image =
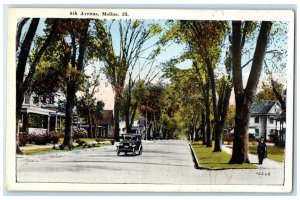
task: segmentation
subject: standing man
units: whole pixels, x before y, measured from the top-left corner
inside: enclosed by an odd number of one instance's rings
[[[258,156],[259,160],[259,165],[262,165],[263,161],[263,159],[267,157],[267,154],[266,145],[264,141],[264,139],[265,138],[261,137],[258,144],[257,151]]]

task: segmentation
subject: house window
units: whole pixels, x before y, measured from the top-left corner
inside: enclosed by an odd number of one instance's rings
[[[272,124],[274,123],[274,118],[272,117],[270,118],[269,119],[269,123]]]
[[[30,95],[26,95],[25,98],[25,104],[30,104]]]
[[[254,121],[256,122],[254,123],[259,123],[259,117],[257,117],[259,116],[255,117]]]
[[[33,102],[34,104],[38,104],[39,103],[39,99],[38,96],[34,96],[36,97],[33,97]]]
[[[55,100],[54,99],[54,95],[51,95],[50,98],[49,104],[54,104]]]
[[[259,136],[259,129],[255,129],[255,136]]]

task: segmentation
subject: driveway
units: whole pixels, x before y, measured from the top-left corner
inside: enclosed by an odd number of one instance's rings
[[[204,184],[263,184],[282,185],[284,181],[284,165],[278,166],[274,168],[223,170],[203,170],[195,169],[191,152],[187,141],[173,140],[161,140],[157,141],[146,141],[143,143],[144,149],[142,155],[136,156],[124,155],[116,156],[116,146],[106,146],[81,150],[76,150],[68,152],[62,152],[40,155],[19,155],[17,158],[17,182],[30,182],[35,183],[39,182],[58,183],[136,183],[155,184],[153,183],[168,184],[195,184],[199,185]],[[269,175],[266,176],[257,174],[263,172]]]

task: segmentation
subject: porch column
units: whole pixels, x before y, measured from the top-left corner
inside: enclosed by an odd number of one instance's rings
[[[57,131],[57,114],[56,112],[55,119],[55,126],[54,130]]]
[[[22,129],[22,131],[26,131],[24,132],[28,133],[29,123],[28,125],[29,121],[29,112],[28,114],[27,112],[23,114]]]
[[[49,135],[50,129],[50,115],[48,115],[47,120],[48,120],[47,123],[47,131]]]
[[[59,130],[61,131],[62,126],[61,123],[62,125],[61,120],[62,117],[60,115],[59,122]]]

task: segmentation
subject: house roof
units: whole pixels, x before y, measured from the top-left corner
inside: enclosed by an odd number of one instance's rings
[[[268,114],[271,109],[277,102],[276,100],[264,100],[266,101],[262,101],[258,103],[254,104],[253,105],[251,109],[251,114]]]
[[[99,125],[107,125],[111,124],[112,119],[113,115],[113,110],[104,110],[102,113],[103,118],[102,119],[98,121]]]

